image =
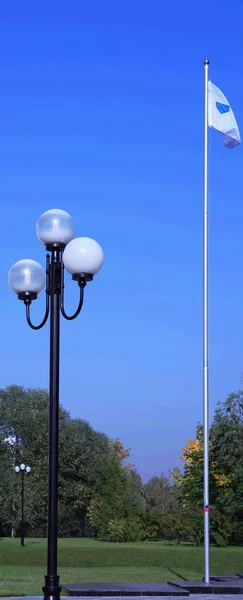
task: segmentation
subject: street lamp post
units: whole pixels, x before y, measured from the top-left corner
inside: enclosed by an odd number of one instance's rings
[[[31,471],[31,466],[26,466],[23,462],[20,466],[16,466],[15,468],[15,472],[17,473],[21,472],[21,546],[24,546],[24,477],[25,473],[29,474]]]
[[[47,560],[47,573],[45,577],[44,600],[59,600],[61,589],[57,572],[57,516],[58,494],[58,449],[59,427],[59,366],[60,344],[60,312],[66,320],[72,320],[76,318],[82,309],[85,286],[102,267],[104,257],[102,249],[96,241],[90,238],[82,237],[74,239],[74,224],[72,218],[67,212],[60,209],[53,209],[44,213],[37,222],[36,229],[38,238],[45,246],[47,251],[46,260],[46,273],[40,264],[35,261],[27,259],[19,261],[13,265],[9,272],[9,285],[24,303],[26,308],[26,318],[30,327],[35,330],[41,329],[45,324],[50,313],[50,362],[49,385],[49,471],[48,494],[48,537]],[[72,275],[72,279],[77,282],[80,290],[79,303],[77,309],[73,315],[68,315],[65,310],[64,303],[64,267]],[[30,305],[46,284],[46,311],[42,321],[38,326],[32,323],[30,313]]]

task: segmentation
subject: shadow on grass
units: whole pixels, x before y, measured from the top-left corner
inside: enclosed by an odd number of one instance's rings
[[[40,544],[44,543],[43,542],[42,540],[38,540],[30,541],[28,539],[28,542],[25,542],[25,546]]]
[[[172,573],[172,574],[177,576],[180,579],[184,581],[188,581],[188,579],[184,577],[183,576],[172,569],[169,569],[168,567],[168,571]]]

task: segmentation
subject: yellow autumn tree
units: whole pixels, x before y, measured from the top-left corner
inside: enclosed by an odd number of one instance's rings
[[[114,440],[109,440],[109,445],[112,450],[113,450],[119,461],[119,462],[123,468],[126,472],[130,472],[133,469],[134,465],[126,462],[130,456],[130,450],[132,449],[126,449],[118,438]]]
[[[203,492],[203,427],[198,424],[196,431],[196,440],[190,439],[182,450],[180,458],[184,462],[182,471],[177,467],[171,472],[171,476],[175,485],[178,490],[178,497],[183,507],[196,503],[202,506]],[[231,481],[231,477],[217,471],[217,463],[214,454],[214,450],[212,442],[210,440],[209,447],[210,484],[211,495],[212,501],[216,494],[216,488],[220,488],[223,495],[226,496],[229,492]]]

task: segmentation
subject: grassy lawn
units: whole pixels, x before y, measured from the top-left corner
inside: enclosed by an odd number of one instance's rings
[[[203,568],[203,548],[198,548],[186,545],[178,546],[172,544],[160,542],[145,542],[118,544],[112,544],[92,540],[72,539],[61,539],[59,543],[59,556],[58,560],[61,583],[90,582],[160,582],[178,578],[195,579],[202,578]],[[5,596],[31,594],[42,594],[43,577],[46,571],[46,541],[38,539],[32,539],[26,540],[25,547],[21,548],[19,539],[0,539],[0,596]],[[237,547],[211,548],[211,566],[212,574],[243,572],[243,548]]]

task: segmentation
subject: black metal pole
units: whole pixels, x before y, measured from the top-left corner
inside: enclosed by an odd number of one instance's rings
[[[21,489],[21,546],[24,546],[24,477],[25,471],[23,470],[21,470],[21,478],[22,482]]]
[[[58,455],[59,433],[59,371],[60,349],[60,303],[61,281],[61,265],[62,253],[61,249],[57,247],[52,249],[50,271],[50,365],[49,396],[50,394],[49,431],[49,478],[48,501],[48,539],[47,562],[47,574],[45,578],[45,585],[43,588],[44,596],[44,600],[59,600],[61,588],[59,585],[59,577],[57,574],[57,533],[58,497]]]

